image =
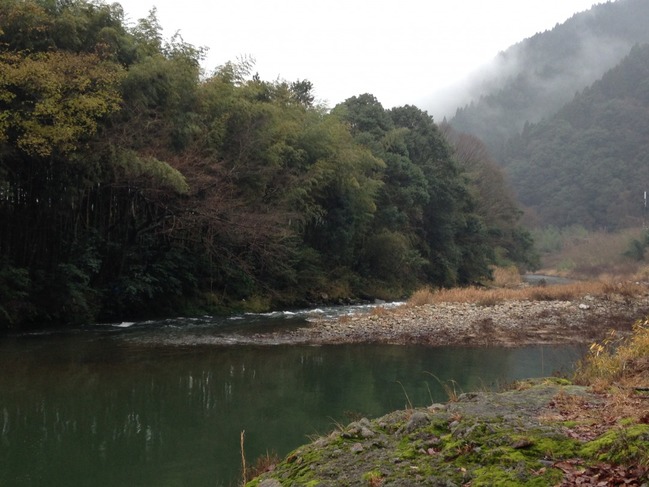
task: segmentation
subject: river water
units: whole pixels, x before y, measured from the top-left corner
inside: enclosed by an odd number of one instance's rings
[[[240,344],[248,334],[278,327],[307,326],[312,312],[238,316],[227,319],[180,319],[152,322],[97,325],[63,331],[0,337],[0,486],[228,486],[237,484],[240,470],[240,435],[245,429],[245,450],[248,462],[270,451],[283,456],[315,435],[327,433],[338,423],[347,423],[362,416],[375,417],[408,405],[425,406],[448,398],[439,381],[455,387],[457,392],[498,387],[517,379],[570,372],[583,347],[470,348],[361,345],[335,346],[253,346]],[[350,310],[330,309],[316,311],[321,315],[342,313]]]

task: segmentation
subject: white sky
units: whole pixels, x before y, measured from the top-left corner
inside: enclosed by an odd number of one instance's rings
[[[186,42],[209,48],[204,67],[208,73],[221,64],[249,55],[256,60],[254,71],[264,80],[284,79],[288,81],[307,79],[314,84],[316,98],[330,107],[354,95],[371,92],[387,108],[408,104],[421,106],[421,102],[457,82],[510,46],[539,32],[545,31],[600,2],[591,0],[391,0],[181,0],[119,0],[130,23],[146,16],[152,7],[157,7],[157,16],[168,39],[178,30]]]

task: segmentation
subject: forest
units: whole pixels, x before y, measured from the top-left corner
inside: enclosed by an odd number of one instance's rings
[[[310,81],[263,81],[255,74],[253,59],[237,59],[205,74],[201,68],[203,50],[187,43],[178,35],[164,40],[154,12],[130,26],[120,5],[77,0],[0,0],[0,329],[15,329],[206,312],[225,312],[235,309],[259,310],[341,300],[403,297],[419,286],[449,287],[488,280],[492,264],[514,264],[526,269],[537,263],[530,236],[519,224],[520,213],[507,189],[502,174],[470,136],[448,137],[427,113],[412,105],[385,110],[374,96],[362,93],[330,109],[315,102]]]
[[[466,101],[449,121],[456,129],[473,134],[484,141],[492,155],[498,160],[505,159],[508,139],[521,133],[526,123],[538,123],[552,116],[574,97],[575,93],[581,91],[595,82],[627,56],[634,45],[649,43],[649,4],[644,0],[618,0],[599,3],[587,11],[576,14],[566,21],[545,32],[541,32],[514,45],[499,54],[488,69],[478,72],[469,90],[471,99]]]
[[[649,134],[649,31],[645,28],[649,20],[649,3],[643,0],[619,0],[597,4],[587,11],[576,14],[564,23],[522,41],[499,54],[490,73],[486,73],[479,86],[474,86],[474,100],[458,110],[448,123],[455,129],[478,137],[501,168],[525,214],[524,220],[530,228],[555,228],[581,227],[594,232],[617,232],[646,225],[647,211],[643,196],[649,182],[648,148]]]
[[[646,209],[643,197],[649,183],[649,43],[633,48],[627,57],[617,66],[609,71],[597,82],[580,92],[553,116],[536,124],[526,124],[521,134],[509,140],[504,165],[523,205],[530,208],[538,224],[562,227],[578,224],[590,229],[613,231],[631,227],[641,227],[646,224]]]

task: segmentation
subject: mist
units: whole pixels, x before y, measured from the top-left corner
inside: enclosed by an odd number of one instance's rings
[[[558,24],[552,29],[526,39],[497,54],[490,63],[482,66],[455,83],[433,93],[418,103],[439,122],[445,118],[458,125],[458,129],[484,136],[486,130],[500,132],[509,137],[512,131],[520,131],[526,122],[534,123],[554,114],[578,92],[589,86],[626,56],[635,44],[649,42],[649,31],[644,27],[646,7],[642,8],[640,0],[618,0],[618,2],[597,5],[587,12],[577,14],[562,24]],[[635,21],[639,28],[620,31],[615,19],[624,16],[633,8],[642,13]],[[511,94],[522,95],[512,101]],[[488,121],[491,127],[481,127]],[[463,111],[461,119],[456,116]]]

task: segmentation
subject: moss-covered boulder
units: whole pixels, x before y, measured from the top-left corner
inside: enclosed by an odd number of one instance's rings
[[[605,407],[605,398],[582,387],[557,379],[521,383],[513,390],[498,393],[488,392],[465,394],[448,404],[394,412],[374,420],[361,419],[295,450],[271,470],[248,483],[248,487],[329,486],[473,486],[516,485],[539,486],[570,485],[568,479],[581,475],[589,468],[598,471],[606,470],[606,465],[621,465],[618,475],[636,476],[638,485],[647,480],[647,470],[642,465],[648,466],[649,426],[631,420],[616,422],[604,430],[591,414],[580,417],[578,410],[602,411]]]

